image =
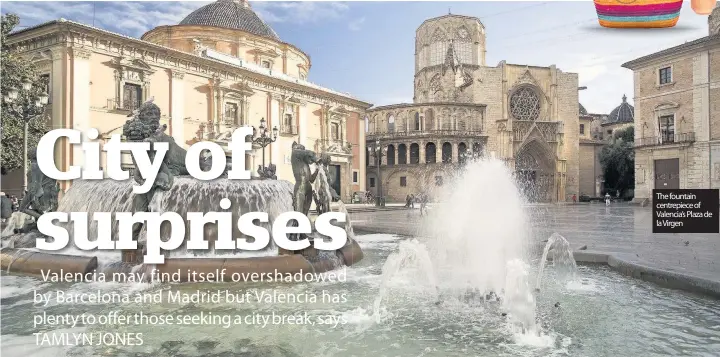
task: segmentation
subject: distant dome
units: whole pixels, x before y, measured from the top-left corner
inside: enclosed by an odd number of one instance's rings
[[[624,94],[622,98],[622,103],[617,107],[611,111],[607,118],[603,123],[604,124],[629,123],[634,123],[634,107],[627,102],[627,98]]]
[[[579,114],[582,115],[588,115],[588,113],[586,109],[583,105],[579,103]]]
[[[247,0],[220,0],[204,6],[192,12],[179,23],[179,25],[193,25],[210,26],[241,30],[252,34],[277,40],[279,40],[279,37],[272,28],[265,23],[251,8]]]

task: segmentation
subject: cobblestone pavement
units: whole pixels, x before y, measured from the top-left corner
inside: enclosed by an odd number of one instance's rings
[[[586,244],[588,251],[611,253],[626,260],[651,267],[690,275],[720,282],[720,234],[652,234],[652,211],[646,207],[624,205],[578,204],[576,205],[546,205],[530,206],[526,208],[531,217],[536,233],[534,237],[539,243],[555,232],[562,234],[575,248]],[[409,235],[417,234],[421,219],[417,209],[412,211],[402,210],[351,213],[351,219],[356,230],[370,232]]]

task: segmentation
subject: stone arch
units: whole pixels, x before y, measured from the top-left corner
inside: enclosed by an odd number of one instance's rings
[[[445,163],[451,163],[452,161],[452,144],[449,142],[444,142],[442,146],[441,156],[442,158],[442,162]]]
[[[391,144],[387,146],[386,161],[386,165],[389,166],[394,166],[395,164],[395,155],[396,153],[395,146]]]
[[[425,111],[425,130],[431,130],[435,129],[435,117],[434,112],[432,108],[427,108]]]
[[[420,119],[420,115],[418,111],[414,111],[413,117],[413,121],[411,129],[414,131],[419,131],[423,128],[422,127]]]
[[[405,132],[407,127],[407,111],[402,111],[398,113],[397,118],[395,129],[397,131],[401,132]]]
[[[420,152],[419,144],[413,142],[410,146],[410,164],[419,164]]]
[[[403,165],[407,164],[407,145],[403,143],[398,145],[398,163],[399,165]]]
[[[467,144],[461,141],[458,145],[458,161],[461,165],[462,164],[466,162],[468,153],[467,152]]]
[[[425,153],[425,162],[428,163],[436,163],[436,153],[437,149],[435,143],[433,142],[429,142],[426,144]]]
[[[395,130],[395,117],[392,113],[388,113],[387,116],[387,132],[394,132]]]
[[[534,138],[525,143],[520,147],[515,156],[515,173],[519,188],[521,189],[528,200],[535,202],[545,202],[554,201],[557,195],[555,191],[556,187],[556,157],[548,145]]]
[[[375,133],[377,132],[378,116],[379,115],[374,115],[370,123],[370,131],[371,133]]]

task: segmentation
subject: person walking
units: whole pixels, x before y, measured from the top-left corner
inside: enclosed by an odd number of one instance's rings
[[[420,215],[422,216],[427,214],[427,206],[428,198],[427,194],[423,193],[422,193],[420,197]]]
[[[572,198],[573,202],[573,204],[576,204],[577,202],[577,198],[576,194],[573,194]]]
[[[416,198],[414,194],[410,194],[410,208],[414,209],[414,204],[416,200]]]
[[[606,206],[609,206],[610,204],[611,196],[606,192],[605,196],[605,200]]]

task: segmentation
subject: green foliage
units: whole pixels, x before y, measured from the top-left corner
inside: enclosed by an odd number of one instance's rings
[[[2,152],[0,160],[0,168],[3,174],[23,167],[24,139],[24,117],[30,118],[28,125],[28,147],[32,148],[36,146],[39,140],[47,131],[47,117],[43,115],[43,110],[35,105],[39,94],[44,92],[46,84],[38,75],[32,63],[15,52],[10,50],[7,45],[7,37],[19,23],[19,16],[12,14],[2,15],[0,41],[0,89],[3,98],[13,89],[20,89],[18,97],[11,105],[2,100],[2,131],[1,135],[2,147]],[[27,80],[32,83],[32,88],[28,91],[22,90],[22,83]]]
[[[615,132],[612,142],[604,147],[600,154],[600,162],[603,168],[606,189],[614,191],[620,191],[622,195],[626,190],[634,188],[634,127],[630,127]]]

